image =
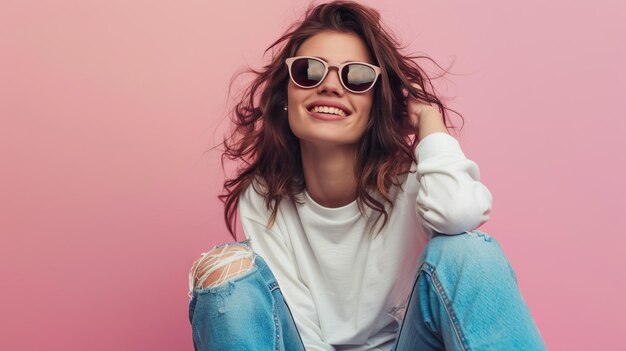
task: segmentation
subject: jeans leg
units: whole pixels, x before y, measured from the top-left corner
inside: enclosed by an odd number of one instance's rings
[[[281,293],[276,280],[264,260],[257,254],[253,252],[254,264],[251,269],[226,281],[222,284],[207,288],[193,288],[189,305],[189,318],[192,328],[194,350],[288,350],[305,351],[300,337],[288,307]],[[249,248],[248,241],[237,243],[231,243],[223,245],[241,244]]]
[[[518,288],[515,274],[497,241],[486,233],[475,230],[456,235],[437,235],[430,240],[425,249],[420,260],[420,266],[409,302],[404,320],[400,329],[394,350],[401,351],[418,349],[427,350],[547,350],[528,308]]]

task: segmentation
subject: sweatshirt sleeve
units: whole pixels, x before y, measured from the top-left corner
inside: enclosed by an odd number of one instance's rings
[[[485,185],[481,183],[479,169],[476,163],[466,158],[457,140],[449,134],[441,132],[437,132],[428,135],[419,142],[416,149],[417,165],[417,175],[419,186],[417,197],[417,211],[423,220],[426,227],[441,234],[457,234],[475,229],[489,220],[489,213],[492,207],[492,195]]]
[[[274,225],[271,230],[266,228],[268,216],[263,199],[250,186],[242,195],[239,201],[240,218],[245,237],[250,240],[250,244],[255,253],[261,256],[270,268],[278,283],[281,291],[288,305],[306,350],[319,351],[335,351],[334,347],[322,340],[321,330],[315,305],[307,286],[300,278],[294,256],[283,237],[278,231],[278,226]]]

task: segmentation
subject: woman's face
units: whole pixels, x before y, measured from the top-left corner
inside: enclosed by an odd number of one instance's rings
[[[288,89],[288,119],[291,130],[300,140],[301,144],[311,143],[320,146],[354,145],[365,131],[368,121],[373,99],[374,88],[364,93],[353,93],[347,90],[342,86],[336,68],[331,68],[322,83],[316,87],[307,89],[299,87],[289,80]],[[301,45],[294,56],[312,56],[321,58],[330,64],[339,64],[349,61],[357,61],[369,63],[373,63],[364,43],[357,34],[323,31],[309,38]],[[328,103],[340,104],[348,115],[338,120],[325,120],[316,118],[309,110],[312,106],[330,104]]]

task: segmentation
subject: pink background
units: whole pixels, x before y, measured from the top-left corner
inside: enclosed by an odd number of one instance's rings
[[[218,151],[204,152],[220,141],[225,127],[226,89],[231,76],[246,64],[261,68],[263,51],[301,13],[307,3],[275,0],[270,3],[227,1],[218,6],[205,1],[3,1],[0,5],[0,266],[2,283],[0,350],[166,350],[193,349],[187,313],[187,273],[196,255],[230,238],[225,229],[221,204],[217,199],[223,180]],[[424,52],[457,74],[435,80],[441,94],[466,120],[458,137],[467,156],[480,164],[482,179],[495,196],[491,220],[480,229],[498,237],[518,275],[522,290],[550,350],[618,349],[623,344],[626,285],[626,235],[622,232],[626,206],[625,116],[626,8],[624,1],[577,1],[469,2],[411,1],[368,1],[412,51]],[[452,114],[454,125],[461,126],[461,118]]]

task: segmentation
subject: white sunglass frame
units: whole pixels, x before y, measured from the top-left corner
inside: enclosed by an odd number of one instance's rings
[[[318,57],[308,56],[296,56],[285,59],[285,62],[288,68],[288,73],[292,82],[299,87],[307,89],[311,89],[320,85],[326,78],[331,68],[337,68],[337,71],[339,79],[343,88],[353,93],[360,94],[364,93],[372,89],[375,85],[381,73],[380,67],[365,62],[355,61],[346,62],[338,65],[329,63],[326,61]],[[298,59],[312,59],[321,62],[323,65],[325,70],[323,75],[319,82],[312,86],[303,86],[297,83],[293,77],[291,69],[293,62]],[[348,88],[343,80],[341,72],[344,67],[351,64],[359,64],[367,66],[373,69],[375,73],[375,77],[370,87],[363,91],[355,91]]]

